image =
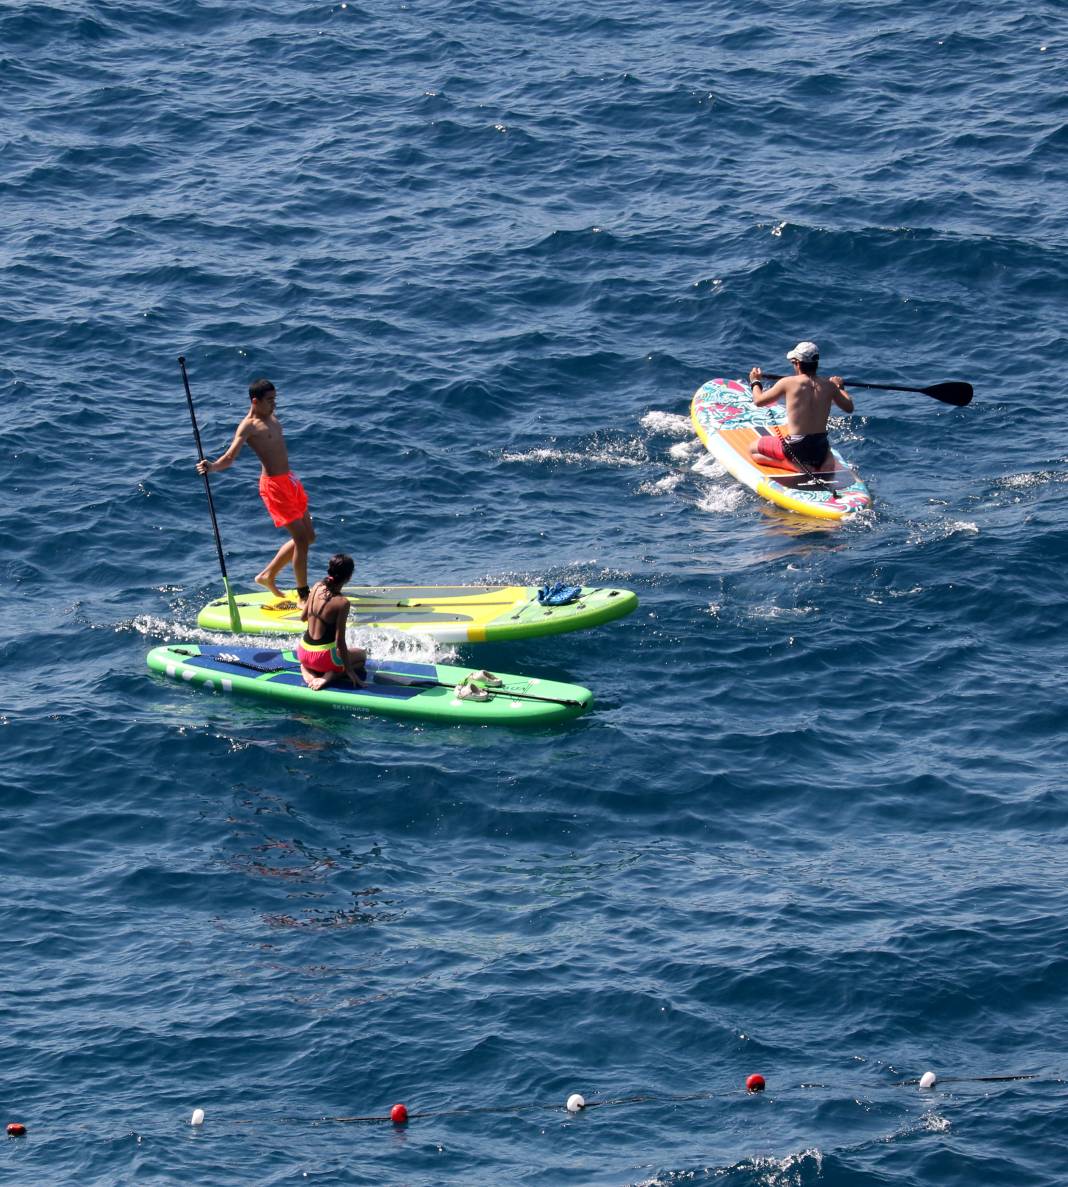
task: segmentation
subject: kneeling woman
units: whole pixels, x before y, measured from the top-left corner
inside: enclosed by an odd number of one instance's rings
[[[308,626],[297,648],[297,656],[305,683],[315,691],[346,674],[355,687],[364,687],[366,652],[360,648],[348,649],[345,631],[350,602],[340,591],[353,574],[354,560],[346,554],[336,554],[330,560],[326,577],[312,587],[301,616]]]

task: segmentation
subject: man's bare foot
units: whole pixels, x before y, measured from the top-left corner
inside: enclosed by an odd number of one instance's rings
[[[278,587],[274,576],[268,570],[264,570],[254,578],[255,583],[265,587],[279,600],[285,600],[284,595]]]

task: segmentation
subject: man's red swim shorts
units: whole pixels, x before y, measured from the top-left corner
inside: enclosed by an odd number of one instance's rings
[[[261,473],[259,485],[259,493],[276,527],[281,527],[300,518],[306,513],[308,506],[307,495],[300,481],[291,472],[284,475],[269,476]]]
[[[785,454],[782,438],[777,434],[759,435],[756,445],[758,452],[770,460],[791,465]]]
[[[757,442],[757,449],[760,454],[785,467],[797,471],[807,467],[820,468],[824,466],[830,453],[830,448],[826,432],[800,435],[792,435],[784,439],[777,434],[761,435]]]

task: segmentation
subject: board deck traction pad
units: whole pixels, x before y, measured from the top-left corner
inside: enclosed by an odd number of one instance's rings
[[[694,395],[691,405],[691,419],[702,442],[732,476],[770,502],[800,514],[822,519],[841,520],[871,506],[871,497],[862,479],[832,446],[836,469],[814,479],[812,475],[778,468],[769,460],[769,465],[758,465],[749,456],[749,445],[760,435],[785,433],[785,414],[780,404],[756,407],[748,385],[736,380],[713,379],[701,386]]]
[[[638,606],[638,596],[629,590],[609,587],[582,587],[578,599],[565,605],[549,606],[539,604],[537,586],[463,586],[403,585],[399,586],[353,586],[344,590],[350,601],[349,627],[399,630],[428,636],[442,643],[492,642],[519,640],[597,626],[632,612]],[[282,603],[266,590],[236,595],[242,633],[293,635],[304,631],[294,589],[287,592]],[[198,615],[198,626],[210,630],[231,631],[228,599],[224,597],[211,601]]]
[[[399,660],[367,660],[367,687],[355,689],[345,678],[316,691],[305,685],[297,658],[291,650],[180,643],[169,643],[150,650],[146,662],[152,670],[212,692],[242,692],[300,707],[360,710],[396,717],[445,720],[481,724],[545,723],[575,717],[592,706],[591,691],[575,684],[497,672],[501,684],[487,687],[485,700],[459,698],[455,687],[472,677],[474,669]]]

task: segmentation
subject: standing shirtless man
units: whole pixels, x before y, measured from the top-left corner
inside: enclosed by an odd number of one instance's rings
[[[818,377],[819,350],[815,342],[803,341],[786,354],[787,359],[793,363],[794,375],[782,377],[765,391],[760,367],[752,367],[749,376],[754,405],[761,407],[785,399],[788,436],[784,439],[777,434],[761,435],[749,450],[753,460],[762,465],[773,464],[795,470],[834,471],[835,465],[826,430],[832,402],[846,412],[853,412],[854,404],[840,376]]]
[[[276,389],[269,380],[262,378],[251,382],[249,389],[251,409],[238,426],[232,442],[226,452],[213,462],[205,460],[197,463],[197,470],[202,474],[222,471],[229,468],[247,442],[262,464],[259,493],[276,527],[284,527],[291,537],[279,549],[269,565],[254,579],[282,601],[285,597],[277,584],[277,576],[286,564],[292,564],[301,610],[308,599],[307,570],[308,551],[315,538],[305,490],[297,477],[290,472],[287,450],[281,424],[275,415]]]

